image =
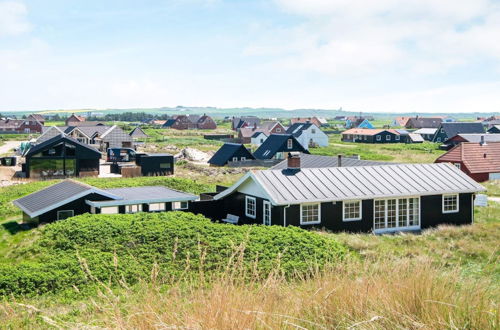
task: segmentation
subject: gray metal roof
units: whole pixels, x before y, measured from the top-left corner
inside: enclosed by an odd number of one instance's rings
[[[196,200],[198,197],[194,195],[175,190],[162,186],[144,186],[142,187],[131,187],[107,189],[105,191],[113,195],[121,197],[117,200],[99,201],[87,201],[87,204],[98,207],[105,206],[128,205],[132,204],[149,203],[163,202]]]
[[[435,134],[437,128],[421,128],[416,130],[412,133],[419,134]]]
[[[486,142],[500,142],[500,134],[488,134],[484,133],[486,134],[458,134],[458,136],[459,136],[470,142],[478,143],[481,142],[481,137],[484,136],[485,143]]]
[[[435,195],[447,193],[460,193],[484,191],[485,189],[464,173],[452,165],[445,163],[437,163],[433,164],[416,164],[352,167],[315,168],[296,170],[270,170],[252,171],[230,188],[215,196],[216,200],[237,190],[239,185],[251,179],[263,188],[271,202],[275,205],[297,204],[301,203],[367,199],[429,195]]]
[[[39,215],[77,199],[92,193],[96,193],[113,198],[120,198],[109,193],[86,184],[68,179],[48,187],[16,200],[13,203],[20,208],[26,213],[32,217],[35,217]]]
[[[306,154],[302,153],[300,154],[301,164],[301,168],[315,168],[338,167],[338,157]],[[341,160],[341,167],[364,166],[375,166],[380,165],[397,164],[395,163],[382,162],[374,161],[362,160],[355,158],[351,158],[343,156]],[[270,168],[272,169],[286,169],[287,167],[288,160],[286,159],[281,162]]]

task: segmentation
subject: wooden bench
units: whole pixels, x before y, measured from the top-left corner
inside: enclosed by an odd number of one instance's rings
[[[230,214],[227,214],[226,218],[221,220],[224,221],[222,222],[234,224],[238,224],[239,220],[239,216],[234,215]]]

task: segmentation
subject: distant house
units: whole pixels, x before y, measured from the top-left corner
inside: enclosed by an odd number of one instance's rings
[[[129,134],[134,140],[146,138],[150,137],[139,127],[137,127],[133,129]]]
[[[494,134],[485,133],[481,134],[458,134],[451,138],[443,142],[446,144],[452,146],[465,142],[468,142],[479,143],[482,141],[487,143],[494,142],[500,142],[500,134]]]
[[[491,134],[500,134],[500,124],[498,125],[494,125],[490,127],[492,128],[489,128],[487,132]]]
[[[293,135],[289,134],[271,134],[257,150],[253,154],[255,158],[263,160],[268,159],[284,159],[286,154],[290,152],[298,152],[309,153]]]
[[[69,137],[63,135],[59,135],[30,148],[25,155],[25,175],[29,178],[56,178],[77,176],[97,176],[99,173],[99,161],[101,157],[101,153],[96,149]]]
[[[261,131],[257,131],[259,132],[255,132],[251,137],[251,144],[254,145],[259,146],[267,139],[268,135]]]
[[[395,165],[396,163],[362,160],[358,157],[352,156],[344,156],[340,155],[336,156],[331,156],[315,155],[309,154],[301,153],[295,156],[300,158],[300,168],[318,168],[341,167],[369,166],[391,165]],[[284,159],[283,161],[277,164],[269,169],[281,169],[283,170],[288,168],[288,159]]]
[[[428,141],[432,141],[435,134],[437,130],[437,128],[422,128],[414,131],[413,132],[414,134],[418,134],[421,135],[424,140]]]
[[[385,233],[389,232],[416,231],[444,224],[460,225],[473,223],[474,211],[474,194],[485,190],[482,186],[454,167],[448,164],[415,164],[370,166],[316,168],[302,168],[300,159],[292,154],[285,169],[250,171],[233,185],[213,197],[214,208],[218,210],[217,219],[229,217],[238,219],[238,223],[286,226],[298,226],[304,228],[323,228],[334,231]]]
[[[215,121],[209,116],[204,114],[204,115],[200,117],[197,121],[197,128],[200,129],[216,129],[217,127],[217,125]]]
[[[209,116],[205,115],[201,116],[197,115],[177,115],[169,119],[163,124],[162,128],[168,128],[180,130],[193,129],[213,129],[217,128],[215,121]]]
[[[484,129],[481,123],[473,122],[455,122],[451,123],[442,123],[438,128],[433,138],[432,142],[440,143],[445,141],[453,137],[458,134],[475,134],[480,133],[480,134],[484,133]]]
[[[133,148],[133,138],[119,127],[115,125],[113,126],[107,126],[99,125],[97,126],[64,126],[58,127],[54,126],[45,129],[41,136],[36,140],[35,144],[39,144],[44,142],[51,138],[62,134],[78,141],[95,147],[102,151],[106,151],[109,148]]]
[[[290,123],[292,125],[301,123],[302,124],[308,123],[312,123],[318,127],[320,127],[327,123],[322,123],[322,121],[317,117],[298,117],[294,118],[291,118]]]
[[[35,117],[30,115],[25,119],[17,120],[19,119],[12,119],[8,118],[0,121],[0,133],[7,134],[14,134],[18,133],[22,134],[41,133],[43,132],[44,127],[43,123],[39,122]]]
[[[68,117],[65,121],[66,126],[74,126],[76,122],[77,123],[86,121],[86,119],[85,117],[76,115],[73,113],[72,115]]]
[[[478,143],[464,142],[457,145],[436,160],[436,163],[451,163],[476,181],[481,182],[489,180],[496,180],[500,179],[500,142],[485,142],[483,137],[483,141]]]
[[[410,129],[431,128],[438,128],[441,124],[443,121],[443,119],[438,117],[417,117],[419,116],[415,117],[409,118],[405,126],[405,128]]]
[[[348,117],[345,122],[345,127],[348,128],[360,128],[373,129],[374,127],[366,118],[352,117]]]
[[[390,129],[368,129],[354,128],[345,131],[340,134],[342,135],[341,140],[344,142],[374,143],[399,143],[405,141],[401,141],[400,134],[396,130]]]
[[[391,125],[393,127],[406,127],[406,125],[410,117],[406,117],[402,116],[404,117],[396,117],[393,121]]]
[[[286,133],[291,134],[299,141],[304,148],[309,149],[309,147],[321,147],[328,146],[329,142],[328,136],[316,125],[310,122],[308,123],[296,123],[292,125],[287,129]]]
[[[282,134],[286,132],[286,130],[280,122],[276,121],[267,121],[261,123],[259,127],[255,125],[251,127],[240,127],[238,134],[238,138],[240,139],[241,143],[246,144],[251,143],[251,139],[254,134],[258,132],[262,132],[268,136],[272,134]]]
[[[212,166],[224,166],[231,162],[237,162],[255,159],[248,149],[242,144],[230,143],[225,143],[212,157],[208,162]]]
[[[37,224],[51,222],[64,219],[85,213],[102,214],[120,214],[142,212],[160,212],[180,210],[188,210],[192,201],[197,200],[197,196],[160,186],[136,187],[101,189],[74,180],[65,180],[16,200],[12,203],[23,211],[23,217],[24,221]]]
[[[45,117],[43,115],[39,114],[31,114],[26,118],[28,119],[32,119],[37,121],[42,124],[42,127],[45,123]]]
[[[232,120],[232,130],[237,131],[241,128],[246,127],[256,127],[260,126],[261,121],[258,117],[254,116],[245,116],[241,117],[233,117]]]

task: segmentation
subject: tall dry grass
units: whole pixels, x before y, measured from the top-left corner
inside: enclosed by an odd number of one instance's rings
[[[161,283],[156,277],[157,271],[153,269],[150,281],[129,289],[124,282],[120,290],[114,291],[101,282],[100,294],[78,305],[78,315],[75,319],[61,318],[50,308],[29,312],[26,317],[36,317],[42,324],[65,328],[79,328],[98,327],[128,329],[186,328],[201,329],[333,329],[499,329],[499,285],[482,280],[463,279],[457,270],[445,271],[426,259],[418,260],[402,259],[397,261],[381,259],[372,263],[351,260],[323,271],[314,270],[309,276],[286,280],[280,273],[273,273],[263,280],[243,281],[239,270],[231,268],[215,277],[199,274],[204,280],[194,282],[178,281],[167,284]],[[11,302],[3,305],[4,316],[15,318],[33,307]]]

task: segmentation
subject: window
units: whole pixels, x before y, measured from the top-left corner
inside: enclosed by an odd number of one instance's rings
[[[101,214],[118,214],[119,212],[118,206],[111,206],[109,207],[102,207],[101,210]]]
[[[459,169],[461,169],[461,164],[459,163],[454,163],[453,165]]]
[[[374,200],[374,230],[394,230],[412,227],[416,227],[420,225],[419,218],[420,220],[419,198],[410,198],[391,199],[381,200]]]
[[[237,162],[238,161],[238,157],[232,157],[232,160],[233,162]]]
[[[345,201],[343,204],[343,221],[349,221],[360,220],[362,216],[361,205],[361,201]]]
[[[142,204],[135,204],[133,205],[126,205],[125,208],[125,212],[128,213],[134,213],[141,212],[142,210]]]
[[[150,212],[161,211],[165,211],[166,209],[166,204],[164,203],[152,203],[150,204],[149,205],[149,210]]]
[[[316,130],[315,129],[311,129],[311,133],[314,134],[316,134]]]
[[[459,211],[458,196],[458,194],[451,194],[449,195],[443,195],[442,198],[442,212],[445,213],[454,213]]]
[[[75,216],[74,215],[74,211],[72,210],[60,210],[62,211],[57,211],[57,220],[62,220],[67,218]]]
[[[400,140],[400,136],[398,135],[396,135],[395,138],[396,141],[399,141]]]
[[[441,138],[439,136],[437,139],[436,137],[436,142],[441,142]]]
[[[260,143],[263,143],[264,141],[264,139],[262,137],[260,140]]]
[[[288,139],[287,141],[287,145],[288,149],[291,149],[293,146],[293,141],[292,139]]]
[[[312,224],[316,224],[320,223],[320,204],[301,204],[301,217],[300,224],[303,225]]]
[[[172,208],[175,210],[183,210],[188,209],[188,202],[186,201],[181,201],[179,202],[173,202],[172,204]]]
[[[256,218],[256,198],[248,196],[246,196],[245,201],[245,212],[246,216],[253,218]]]
[[[246,161],[246,157],[241,157],[241,161]]]
[[[389,135],[387,135],[386,138],[387,141],[390,141],[391,140],[391,136]]]
[[[160,169],[169,169],[171,168],[171,164],[169,163],[160,163]]]
[[[379,134],[377,137],[376,135],[376,140],[379,141],[381,141],[381,137]]]
[[[277,128],[276,131],[278,133],[282,131],[281,128]]]

